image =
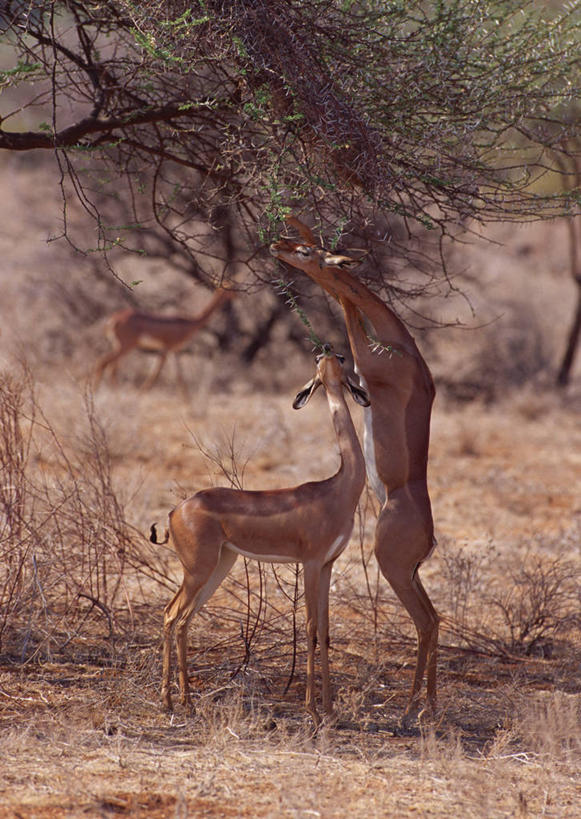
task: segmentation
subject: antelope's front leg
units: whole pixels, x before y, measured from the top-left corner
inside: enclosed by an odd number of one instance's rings
[[[320,718],[316,708],[314,688],[315,668],[315,653],[317,638],[318,612],[320,572],[319,568],[304,566],[304,583],[306,607],[307,654],[307,674],[305,708],[312,718],[317,729],[320,723]]]
[[[330,717],[333,715],[333,705],[332,701],[328,655],[329,643],[329,590],[333,563],[324,566],[321,572],[319,587],[318,622],[318,636],[320,655],[322,686],[322,696],[323,708],[326,715]]]

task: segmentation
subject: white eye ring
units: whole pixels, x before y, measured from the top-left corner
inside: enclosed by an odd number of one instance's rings
[[[297,246],[296,251],[299,255],[305,256],[309,256],[310,254],[310,249],[307,248],[303,246]]]

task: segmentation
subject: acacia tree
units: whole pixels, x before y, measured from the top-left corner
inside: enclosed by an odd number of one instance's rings
[[[558,387],[566,387],[569,383],[581,335],[581,218],[572,214],[566,220],[567,226],[569,250],[569,270],[577,291],[576,305],[568,334],[565,348],[557,374],[556,383]],[[562,170],[565,184],[577,191],[581,190],[581,156],[577,153],[571,161],[571,156],[568,157],[570,163],[569,167],[565,162],[565,157],[561,156],[556,157]]]
[[[430,285],[434,269],[424,251],[429,236],[443,262],[446,240],[473,223],[533,219],[579,212],[579,186],[554,184],[553,176],[569,166],[570,145],[579,145],[579,44],[581,2],[541,3],[499,0],[168,0],[89,2],[42,0],[12,0],[1,5],[0,24],[15,56],[11,67],[0,74],[0,83],[19,93],[18,111],[2,111],[0,148],[10,151],[50,150],[62,170],[63,235],[75,242],[66,218],[71,197],[75,196],[98,225],[97,248],[109,255],[114,248],[147,252],[148,238],[164,233],[174,251],[188,258],[187,272],[205,282],[232,277],[244,266],[246,281],[262,281],[260,253],[288,209],[304,211],[335,232],[330,241],[354,241],[378,262],[361,272],[392,299],[411,297]],[[397,283],[397,270],[403,265],[420,270],[421,276]],[[22,127],[24,110],[30,124]]]

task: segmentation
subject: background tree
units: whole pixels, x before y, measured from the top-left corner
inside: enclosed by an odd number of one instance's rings
[[[0,126],[0,148],[12,151],[51,150],[60,167],[63,199],[63,236],[78,245],[68,220],[70,203],[76,198],[98,226],[96,247],[114,264],[116,251],[150,253],[159,247],[189,275],[205,284],[235,277],[258,285],[264,281],[262,248],[280,228],[279,220],[290,208],[311,214],[328,234],[326,240],[363,248],[374,262],[360,272],[393,301],[407,301],[420,294],[454,286],[431,261],[435,256],[445,265],[446,241],[476,223],[534,219],[579,212],[580,194],[577,183],[561,186],[553,178],[571,165],[572,146],[578,145],[580,76],[578,55],[581,3],[524,3],[505,0],[433,2],[392,0],[201,0],[197,2],[24,2],[3,3],[0,23],[13,56],[0,81],[7,91],[27,95],[13,112],[4,109]]]
[[[559,387],[566,387],[570,380],[571,373],[574,363],[581,334],[581,218],[573,213],[567,217],[567,224],[569,248],[569,271],[575,285],[577,294],[576,305],[568,334],[565,348],[558,371],[556,382]],[[577,191],[581,190],[581,156],[570,151],[568,156],[558,156],[557,160],[562,173],[565,186]]]

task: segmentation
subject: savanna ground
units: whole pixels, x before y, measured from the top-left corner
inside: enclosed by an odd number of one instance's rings
[[[495,230],[503,243],[461,249],[480,329],[421,334],[417,340],[436,377],[439,393],[434,412],[429,476],[439,546],[420,574],[442,617],[437,720],[406,734],[398,728],[414,669],[415,639],[408,619],[377,572],[372,552],[374,500],[364,497],[351,544],[335,566],[331,600],[332,675],[338,722],[315,735],[303,709],[305,663],[302,603],[292,568],[258,570],[239,561],[230,577],[190,628],[190,664],[196,712],[167,715],[159,707],[161,613],[180,579],[179,565],[168,548],[151,546],[146,538],[153,520],[162,525],[175,502],[201,487],[232,480],[252,489],[283,486],[328,476],[338,461],[323,395],[297,414],[290,407],[295,391],[312,375],[309,357],[263,358],[244,371],[234,356],[220,357],[208,336],[197,340],[183,362],[192,386],[189,401],[176,390],[171,364],[151,393],[135,388],[153,361],[136,353],[123,364],[120,387],[104,384],[94,397],[86,389],[86,376],[105,346],[100,325],[85,326],[74,310],[77,288],[91,291],[90,271],[45,240],[56,214],[44,174],[8,160],[2,167],[5,190],[0,226],[2,289],[2,529],[3,573],[0,672],[0,816],[362,816],[573,817],[581,815],[581,744],[579,598],[581,513],[581,372],[567,391],[556,394],[551,383],[572,310],[574,289],[567,277],[566,235],[562,224]],[[163,272],[152,284],[142,272],[143,289],[165,286]],[[190,309],[200,308],[207,296],[196,294]]]

